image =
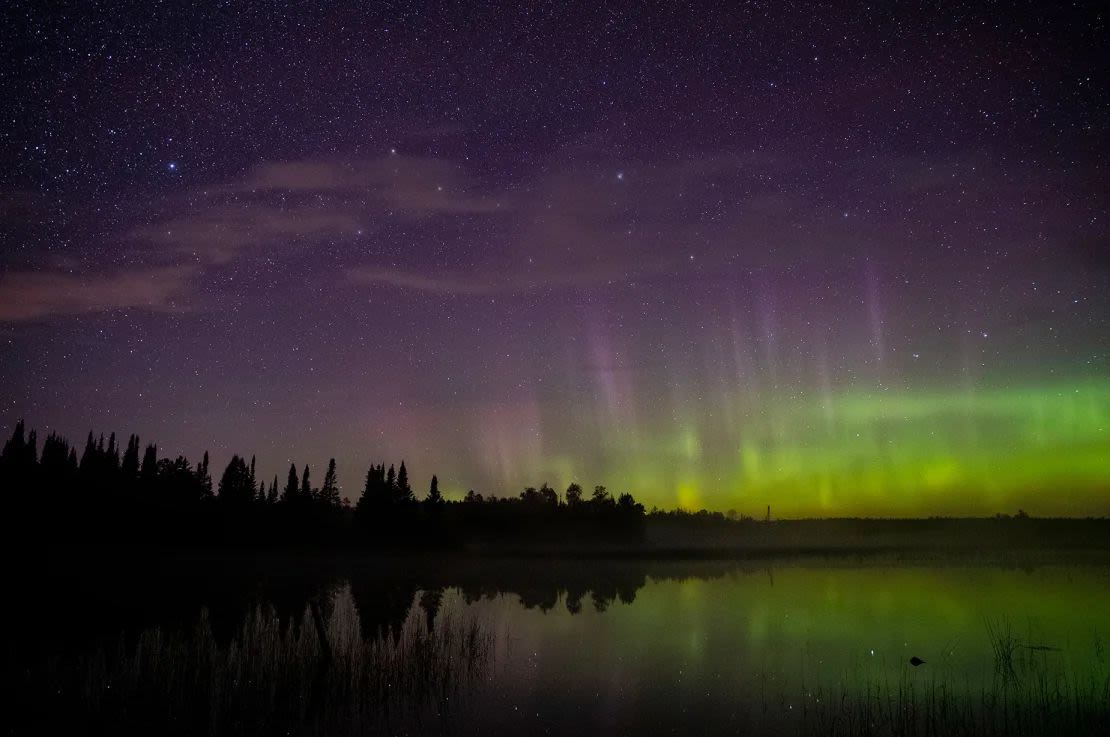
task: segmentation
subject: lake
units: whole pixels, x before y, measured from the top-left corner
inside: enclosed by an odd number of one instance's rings
[[[8,676],[18,684],[17,731],[40,732],[55,728],[119,733],[678,734],[951,734],[1103,734],[1110,725],[1110,666],[1104,640],[1110,633],[1110,564],[1099,558],[996,558],[989,562],[939,558],[805,558],[734,561],[455,558],[447,552],[442,558],[240,559],[155,560],[140,568],[109,562],[84,563],[20,584],[26,593],[8,630]]]

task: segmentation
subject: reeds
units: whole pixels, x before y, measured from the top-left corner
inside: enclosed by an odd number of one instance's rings
[[[467,682],[481,674],[492,651],[492,641],[475,620],[463,620],[447,613],[428,631],[421,617],[410,615],[397,636],[363,640],[350,594],[341,591],[330,603],[325,625],[330,648],[322,648],[307,607],[300,623],[281,623],[270,607],[259,606],[249,613],[235,637],[225,644],[215,640],[205,611],[190,632],[169,634],[157,628],[143,632],[136,641],[118,643],[73,666],[80,683],[80,714],[73,714],[85,725],[102,725],[115,733],[244,735],[249,734],[348,734],[424,731],[451,712]]]
[[[978,682],[933,669],[905,670],[894,680],[868,675],[850,675],[833,687],[816,689],[805,695],[809,701],[803,721],[794,725],[797,734],[854,737],[881,735],[916,737],[1017,737],[1037,735],[1110,735],[1110,678],[1099,655],[1101,643],[1096,634],[1090,660],[1066,666],[1051,654],[1057,649],[1023,643],[1007,620],[987,620],[986,630],[994,671]]]
[[[70,689],[56,711],[28,732],[184,735],[315,735],[484,733],[489,688],[478,687],[494,670],[494,638],[474,619],[464,619],[450,609],[439,614],[430,630],[415,606],[399,631],[364,640],[352,597],[343,590],[321,610],[329,648],[321,648],[315,624],[307,608],[300,622],[281,622],[268,606],[254,608],[231,639],[217,640],[204,613],[190,631],[173,633],[157,628],[56,666],[52,680]],[[960,672],[940,654],[926,653],[927,665],[860,663],[831,678],[815,668],[803,668],[800,682],[793,686],[765,673],[757,693],[738,694],[738,708],[747,707],[752,732],[843,737],[1017,737],[1110,734],[1110,677],[1101,638],[1059,649],[1017,634],[1007,619],[986,621],[981,665]],[[636,723],[634,713],[628,723],[638,735],[673,731],[674,723]],[[708,709],[689,730],[707,735],[723,731]]]

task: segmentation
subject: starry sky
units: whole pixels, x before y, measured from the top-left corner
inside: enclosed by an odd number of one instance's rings
[[[0,15],[0,419],[6,433],[18,418],[81,442],[87,430],[137,432],[169,454],[257,455],[264,476],[337,457],[344,494],[355,497],[369,462],[405,459],[420,493],[434,471],[446,493],[514,494],[527,485],[603,484],[652,504],[781,516],[1035,513],[1110,514],[1110,275],[1107,63],[1099,52],[1108,27],[1098,4],[806,3],[730,3],[5,3]]]

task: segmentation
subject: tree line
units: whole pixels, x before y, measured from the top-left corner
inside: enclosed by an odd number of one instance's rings
[[[426,492],[417,498],[404,460],[397,466],[378,463],[369,467],[356,503],[352,506],[340,495],[335,458],[329,460],[320,485],[314,485],[311,467],[291,464],[281,484],[277,475],[267,480],[258,473],[255,458],[234,454],[214,484],[207,451],[195,465],[184,456],[160,457],[156,444],[143,445],[137,435],[130,435],[124,446],[113,433],[106,437],[90,432],[81,450],[53,431],[39,445],[37,433],[20,420],[0,453],[0,489],[5,502],[10,534],[54,534],[67,541],[110,544],[143,541],[154,543],[388,546],[437,547],[487,542],[572,542],[576,540],[637,540],[643,537],[645,509],[628,493],[614,495],[598,485],[588,497],[580,485],[572,482],[561,497],[551,486],[529,487],[515,497],[484,496],[471,489],[460,502],[445,499],[433,474]]]

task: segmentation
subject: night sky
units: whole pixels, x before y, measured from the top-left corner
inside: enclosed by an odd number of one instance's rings
[[[1105,12],[1096,4],[941,4],[647,3],[400,4],[138,3],[131,5],[8,2],[0,15],[0,427],[6,434],[19,418],[83,444],[86,431],[136,433],[168,455],[212,453],[216,475],[233,453],[257,454],[263,477],[309,462],[317,479],[335,455],[345,495],[356,497],[369,462],[406,460],[420,496],[434,471],[447,494],[515,494],[528,485],[604,484],[653,505],[699,507],[775,516],[1034,513],[1110,514],[1110,151]]]

